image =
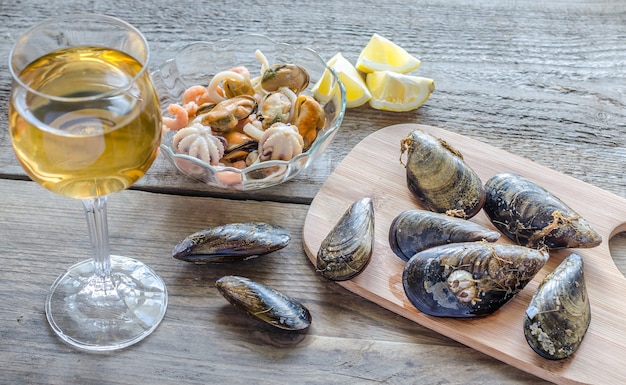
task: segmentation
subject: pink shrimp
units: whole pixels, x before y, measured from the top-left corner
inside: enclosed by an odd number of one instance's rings
[[[208,89],[201,85],[192,86],[185,90],[182,96],[182,103],[185,104],[192,102],[199,106],[205,103],[211,102],[209,95]]]
[[[162,117],[163,125],[172,130],[178,130],[182,128],[186,127],[189,122],[189,116],[187,110],[183,106],[176,104],[170,104],[167,109],[168,113],[174,116],[174,118],[166,117]]]
[[[183,105],[183,108],[187,111],[189,119],[193,119],[195,116],[198,110],[199,105],[192,101]]]

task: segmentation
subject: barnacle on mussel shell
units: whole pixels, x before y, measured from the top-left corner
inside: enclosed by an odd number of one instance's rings
[[[223,263],[251,259],[278,250],[287,246],[291,238],[289,232],[280,226],[259,222],[249,222],[245,223],[233,223],[211,227],[194,233],[188,236],[174,247],[172,253],[173,257],[180,260],[197,263]]]
[[[226,276],[216,280],[216,286],[218,290],[232,305],[256,319],[278,328],[293,331],[306,329],[310,326],[312,319],[309,310],[299,302],[278,291],[260,283],[251,280],[247,278],[236,276]]]
[[[493,313],[524,288],[544,265],[549,256],[547,251],[532,249],[517,245],[493,243],[480,241],[467,242],[436,246],[417,253],[406,264],[403,273],[403,287],[410,302],[423,313],[434,316],[467,318],[487,315]]]
[[[582,257],[577,254],[571,254],[552,272],[547,275],[532,298],[527,308],[523,326],[526,340],[532,349],[542,357],[554,360],[567,358],[578,349],[591,321],[591,311],[585,284]]]
[[[569,248],[588,248],[598,246],[602,240],[601,236],[594,230],[588,222],[558,198],[542,187],[519,175],[511,173],[502,173],[494,176],[485,183],[486,197],[484,208],[492,223],[503,233],[514,242],[528,247]]]
[[[343,215],[322,242],[317,255],[317,270],[326,278],[339,281],[350,279],[361,273],[370,262],[374,244],[374,211],[371,199],[366,197],[354,202]]]
[[[462,154],[443,140],[435,137],[427,132],[417,129],[412,132],[401,141],[401,154],[407,153],[405,165],[408,188],[426,209],[440,213],[447,212],[453,215],[466,218],[470,218],[479,212],[484,204],[485,194],[482,182],[476,172],[467,165],[463,159]]]
[[[426,210],[413,209],[402,212],[393,220],[389,230],[389,243],[392,250],[396,255],[406,261],[418,252],[428,248],[444,244],[485,240],[493,243],[500,237],[500,233],[468,220]]]

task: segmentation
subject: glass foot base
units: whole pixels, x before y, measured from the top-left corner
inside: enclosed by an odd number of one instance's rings
[[[45,307],[47,318],[53,330],[64,342],[78,349],[96,352],[104,352],[124,348],[140,341],[153,332],[164,317],[167,306],[167,289],[161,278],[148,266],[132,258],[111,255],[111,278],[105,280],[94,275],[94,260],[89,260],[78,263],[69,269],[54,282],[47,298]]]

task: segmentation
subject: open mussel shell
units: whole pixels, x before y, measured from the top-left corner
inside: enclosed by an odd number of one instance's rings
[[[272,288],[244,277],[236,276],[224,276],[216,281],[216,286],[219,292],[234,306],[254,318],[277,328],[294,331],[307,329],[311,324],[312,319],[309,310],[298,301]]]
[[[511,173],[502,173],[494,176],[485,183],[486,197],[484,209],[495,227],[513,241],[521,245],[534,248],[547,247],[552,249],[565,248],[588,248],[598,246],[602,240],[601,236],[596,232],[588,222],[558,198],[544,188],[517,174]]]
[[[487,315],[493,313],[523,289],[544,265],[549,256],[547,251],[532,249],[517,245],[493,243],[480,241],[450,244],[433,247],[415,254],[406,264],[403,273],[403,286],[408,299],[419,311],[432,316],[468,318]]]
[[[172,256],[177,259],[197,263],[221,263],[245,260],[257,257],[278,250],[287,246],[291,238],[290,233],[285,229],[276,225],[260,222],[247,222],[245,223],[233,223],[211,227],[194,233],[186,237],[173,248]]]
[[[406,261],[418,252],[431,247],[452,243],[476,241],[484,240],[490,242],[494,242],[499,239],[500,233],[468,220],[426,210],[413,209],[404,211],[394,218],[389,230],[389,243],[392,250],[397,256]]]
[[[374,244],[374,211],[371,199],[366,197],[354,202],[343,215],[322,242],[317,255],[317,270],[325,277],[332,280],[348,280],[361,273],[368,264],[371,258]]]
[[[416,129],[401,141],[401,153],[407,153],[405,164],[408,189],[426,209],[436,212],[443,213],[448,212],[460,217],[470,218],[478,213],[484,204],[485,194],[483,184],[477,173],[466,164],[461,153],[444,141],[424,131]]]
[[[573,253],[563,260],[555,270],[547,275],[532,298],[527,308],[523,326],[526,340],[532,349],[544,358],[555,360],[567,358],[577,350],[581,343],[590,323],[591,317],[590,303],[587,295],[583,269],[583,261],[580,255]]]

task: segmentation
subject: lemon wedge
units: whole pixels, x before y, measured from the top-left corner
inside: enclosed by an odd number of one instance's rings
[[[418,108],[426,102],[435,88],[434,80],[427,78],[397,73],[390,71],[376,71],[367,74],[366,79],[366,84],[372,94],[372,98],[369,101],[370,106],[375,109],[398,112],[410,111]]]
[[[356,69],[341,53],[338,53],[327,62],[327,66],[334,69],[339,79],[344,86],[346,91],[346,108],[358,107],[370,100],[371,94],[367,87],[363,78]],[[323,102],[327,102],[332,90],[330,88],[332,83],[330,73],[327,69],[321,78],[313,87],[312,92],[317,99]]]
[[[375,33],[374,33],[360,54],[355,65],[356,69],[366,73],[377,71],[383,71],[387,70],[399,73],[406,73],[417,69],[420,65],[421,61],[410,54],[407,51],[391,41]]]

